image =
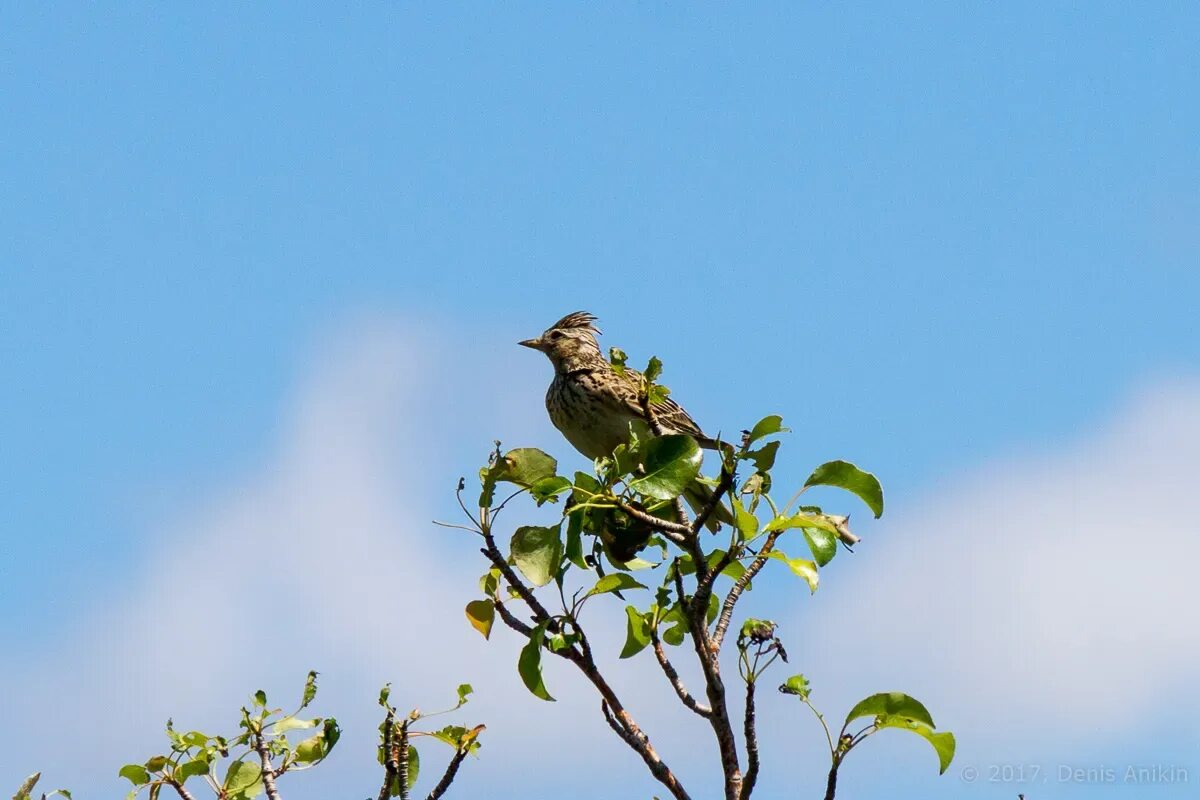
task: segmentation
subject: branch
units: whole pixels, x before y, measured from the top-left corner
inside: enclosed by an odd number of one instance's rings
[[[719,750],[724,777],[726,800],[739,800],[742,780],[737,745],[727,707],[724,683],[720,675],[717,651],[712,646],[707,623],[707,600],[711,593],[711,584],[706,585],[698,568],[696,573],[698,582],[697,592],[690,600],[685,597],[681,575],[676,561],[674,572],[676,589],[689,621],[689,630],[705,682],[705,689],[711,713],[707,718],[712,726]],[[692,540],[700,558],[704,559],[697,538]],[[697,561],[697,567],[704,561]]]
[[[499,551],[489,526],[484,529],[483,536],[486,546],[480,550],[502,574],[507,582],[513,587],[530,608],[539,622],[548,620],[551,616],[534,595],[531,589],[522,581]]]
[[[644,760],[653,777],[665,786],[677,800],[691,800],[671,770],[659,756],[596,666],[589,643],[582,629],[575,621],[575,626],[580,636],[580,646],[550,652],[575,664],[601,695],[605,703],[606,715],[614,714],[621,727],[620,737]],[[512,570],[500,553],[490,532],[484,531],[485,547],[481,551],[497,567],[530,607],[539,623],[551,618],[549,614]],[[506,625],[527,638],[532,634],[533,629],[514,616],[504,603],[493,597],[493,604]]]
[[[720,480],[712,495],[698,512],[696,517],[691,524],[690,533],[695,536],[703,529],[705,524],[715,511],[722,498],[732,487],[734,479],[734,472],[723,463]]]
[[[383,750],[385,775],[383,784],[378,794],[377,800],[388,800],[396,773],[398,770],[395,757],[395,753],[392,745],[394,728],[394,711],[389,707],[383,726]]]
[[[468,753],[467,749],[459,748],[448,765],[441,779],[432,791],[427,795],[427,800],[439,800],[448,789],[456,777],[457,772],[463,761]]]
[[[773,548],[782,531],[773,531],[768,536],[755,559],[734,584],[725,598],[712,638],[712,645],[715,650],[719,651],[731,620],[735,606],[746,587],[764,566],[769,558],[769,554]]]
[[[618,499],[616,504],[622,511],[664,535],[673,542],[680,545],[684,544],[687,536],[693,535],[692,528],[686,525],[657,517],[630,505]]]
[[[663,671],[683,704],[698,715],[707,718],[712,715],[712,709],[701,704],[690,694],[676,670],[669,660],[663,648],[656,628],[651,627],[650,634],[654,653]]]
[[[747,767],[741,791],[741,800],[749,800],[755,786],[759,771],[760,765],[756,726],[755,693],[756,681],[752,678],[747,681],[745,707],[744,732],[747,754]]]
[[[399,790],[400,800],[409,800],[408,773],[409,740],[408,731],[408,719],[400,725],[400,740],[396,749],[396,778]]]
[[[837,775],[840,764],[836,758],[835,758],[827,779],[827,786],[824,800],[834,800],[835,796],[837,780]]]
[[[260,757],[262,781],[265,793],[270,800],[281,800],[275,782],[275,773],[271,763],[269,749],[261,733],[256,731],[253,735],[253,747]],[[178,789],[183,789],[182,785]]]
[[[173,780],[168,780],[167,782],[178,794],[182,800],[194,800],[194,798],[181,782]]]

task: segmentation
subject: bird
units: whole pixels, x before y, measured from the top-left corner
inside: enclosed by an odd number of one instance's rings
[[[630,441],[631,431],[641,438],[654,436],[641,397],[643,382],[641,373],[629,367],[618,369],[602,354],[597,337],[602,333],[596,326],[597,316],[585,311],[576,311],[561,318],[537,337],[520,341],[519,345],[543,352],[554,366],[554,375],[546,394],[545,403],[551,422],[576,450],[591,460],[611,456],[617,447]],[[683,434],[693,437],[702,448],[715,449],[729,447],[706,435],[685,409],[669,396],[653,403],[654,417],[664,435]],[[701,508],[713,493],[706,485],[696,483],[684,493],[692,508]],[[729,510],[718,504],[709,522],[710,530],[719,527],[718,522],[733,522]]]

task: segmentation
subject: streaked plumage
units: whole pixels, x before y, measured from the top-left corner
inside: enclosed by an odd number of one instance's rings
[[[579,452],[592,459],[610,455],[617,446],[628,441],[631,428],[641,437],[652,435],[639,396],[642,383],[641,373],[628,367],[618,372],[602,353],[597,339],[596,316],[581,310],[565,316],[536,338],[519,342],[524,346],[539,350],[547,355],[556,372],[546,394],[546,406],[552,423]],[[664,433],[692,435],[703,447],[716,448],[716,442],[704,434],[700,427],[678,403],[668,397],[653,406],[655,416]],[[689,491],[689,501],[695,496],[703,497],[705,487],[697,484],[695,492]]]

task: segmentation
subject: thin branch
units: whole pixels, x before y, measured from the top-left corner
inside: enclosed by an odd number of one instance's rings
[[[840,764],[839,760],[835,757],[827,779],[827,786],[824,800],[834,800],[835,796],[837,780],[837,775]]]
[[[720,481],[702,508],[697,513],[696,517],[691,524],[691,533],[696,536],[714,512],[724,496],[732,487],[735,475],[723,462]]]
[[[617,507],[635,519],[663,534],[674,543],[681,545],[686,541],[685,537],[692,535],[692,530],[689,526],[657,517],[628,504],[618,500]]]
[[[690,694],[676,670],[668,658],[663,647],[656,628],[651,627],[650,634],[654,653],[665,675],[671,684],[682,703],[688,708],[700,716],[707,718],[711,716],[712,709],[701,704]]]
[[[266,741],[259,730],[252,735],[253,747],[260,757],[263,788],[269,800],[281,800],[275,782],[275,772],[271,762],[269,750]]]
[[[516,618],[504,603],[497,599],[493,598],[492,603],[506,625],[527,638],[532,634],[532,628],[520,620]]]
[[[747,769],[745,773],[741,790],[741,800],[749,800],[755,786],[759,771],[760,765],[756,725],[755,695],[756,681],[752,678],[746,683],[746,692],[744,726],[744,732],[747,755]]]
[[[394,711],[389,707],[383,727],[383,741],[382,745],[384,761],[385,775],[383,783],[376,800],[388,800],[397,770],[397,766],[393,746],[394,720]]]
[[[459,768],[468,753],[467,749],[459,748],[448,765],[441,779],[432,791],[427,795],[427,800],[439,800],[449,788],[455,778]]]
[[[167,782],[178,794],[182,800],[194,800],[193,796],[185,787],[182,783],[174,780],[168,780]]]
[[[400,724],[399,735],[399,741],[396,747],[396,778],[399,790],[400,800],[409,800],[409,784],[408,770],[409,750],[408,719]]]
[[[725,599],[712,636],[712,645],[715,650],[719,651],[731,620],[735,606],[746,587],[764,566],[769,559],[769,555],[782,531],[772,531],[768,536],[757,556],[733,585]]]
[[[599,692],[624,731],[621,737],[644,761],[653,777],[665,786],[677,800],[691,800],[673,773],[650,744],[649,739],[640,729],[596,666],[588,640],[576,621],[575,626],[580,636],[580,645],[550,652],[575,664]],[[551,618],[548,613],[525,584],[516,575],[500,553],[489,530],[485,528],[483,533],[486,546],[481,552],[497,567],[530,608],[539,624]],[[517,619],[502,602],[493,598],[493,604],[507,626],[527,637],[532,634],[532,628]]]

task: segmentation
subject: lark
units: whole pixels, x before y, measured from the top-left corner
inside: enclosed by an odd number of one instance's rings
[[[578,311],[563,317],[536,338],[518,342],[524,346],[543,352],[552,363],[555,373],[546,395],[546,405],[551,421],[574,448],[590,460],[611,455],[616,447],[630,440],[631,430],[643,438],[653,435],[640,395],[642,388],[642,374],[631,368],[616,369],[602,354],[597,337],[601,332],[595,325],[597,318],[588,312]],[[717,441],[706,435],[685,409],[667,396],[652,406],[654,416],[664,434],[685,434],[693,437],[703,448],[717,449]],[[693,506],[701,505],[711,492],[698,483],[684,495]],[[717,520],[728,521],[728,510],[718,506]]]

